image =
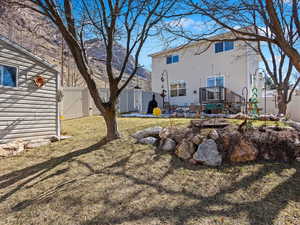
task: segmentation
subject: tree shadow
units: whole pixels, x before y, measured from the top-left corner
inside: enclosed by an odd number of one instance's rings
[[[214,195],[206,197],[192,192],[185,189],[181,191],[173,190],[172,186],[166,187],[158,183],[148,181],[129,174],[124,170],[115,172],[108,170],[94,171],[100,175],[112,175],[129,180],[133,183],[139,185],[145,185],[154,189],[159,193],[165,193],[171,195],[178,195],[193,200],[197,200],[198,203],[186,206],[184,205],[179,205],[173,209],[166,208],[158,206],[128,214],[125,216],[105,216],[101,213],[88,221],[82,222],[81,225],[88,225],[105,224],[117,224],[128,223],[147,218],[159,218],[163,221],[167,221],[169,217],[175,219],[175,225],[180,225],[188,223],[189,219],[198,218],[207,218],[215,216],[236,218],[239,213],[246,213],[250,224],[252,225],[273,224],[280,211],[286,207],[290,201],[300,202],[300,176],[299,165],[294,166],[286,164],[280,165],[276,165],[269,163],[263,163],[262,168],[238,181],[234,182],[228,187],[224,188]],[[235,193],[240,190],[246,190],[254,183],[260,181],[271,173],[275,173],[279,175],[286,169],[290,169],[295,168],[295,173],[285,181],[274,187],[264,198],[257,200],[238,203],[227,200],[226,195]],[[230,206],[230,209],[225,209],[215,210],[209,209],[210,206]],[[127,159],[122,159],[113,165],[123,167],[126,163]],[[114,208],[113,202],[106,200],[107,208]],[[132,196],[127,196],[121,202],[130,202]],[[231,165],[229,165],[226,167],[235,167]]]
[[[27,184],[37,179],[37,178],[61,164],[81,155],[89,153],[97,150],[108,142],[105,138],[93,145],[86,148],[80,149],[58,157],[50,159],[41,163],[19,170],[0,176],[0,190],[8,187],[20,181],[23,181],[11,190],[0,197],[0,203],[4,201],[9,197],[15,193]],[[59,174],[53,174],[43,178],[43,180],[48,179]],[[62,170],[64,171],[60,171],[60,174],[67,172],[67,170]]]
[[[228,217],[238,219],[239,214],[244,212],[247,216],[250,225],[274,224],[277,217],[282,209],[286,208],[290,201],[300,202],[300,165],[296,164],[285,164],[259,163],[261,168],[239,180],[233,181],[230,186],[226,186],[213,195],[208,196],[199,194],[192,191],[187,188],[181,190],[175,189],[170,185],[162,185],[161,181],[176,170],[186,167],[191,170],[197,170],[208,169],[204,166],[187,165],[175,156],[171,156],[168,169],[160,175],[156,181],[153,181],[133,175],[128,172],[128,164],[137,151],[132,151],[127,155],[115,162],[101,169],[96,169],[88,163],[75,157],[86,154],[98,149],[106,143],[104,139],[101,142],[84,149],[81,149],[27,168],[4,175],[0,177],[0,189],[11,185],[21,180],[27,179],[14,189],[0,198],[0,202],[5,200],[25,185],[39,177],[46,172],[67,161],[73,161],[88,169],[90,174],[79,179],[83,180],[90,176],[114,176],[129,181],[130,185],[143,185],[143,189],[136,189],[132,193],[126,194],[116,201],[111,195],[105,195],[99,198],[106,205],[102,212],[87,221],[82,221],[81,225],[115,224],[130,223],[134,224],[136,220],[151,219],[159,219],[166,222],[172,218],[171,225],[179,225],[188,224],[191,219],[207,219],[213,217]],[[195,201],[195,203],[187,205],[179,203],[175,208],[167,208],[159,204],[146,208],[125,214],[119,213],[113,216],[108,215],[110,210],[114,210],[122,203],[126,205],[133,200],[136,200],[137,196],[145,191],[147,188],[155,190],[158,195],[163,194],[167,194],[171,196],[178,196]],[[247,190],[250,186],[256,182],[260,182],[271,173],[275,173],[281,176],[285,169],[296,169],[295,173],[283,182],[274,187],[266,196],[257,200],[246,199],[247,201],[236,202],[229,200],[226,196],[237,192],[241,190]],[[20,211],[33,204],[37,204],[43,201],[51,200],[56,192],[60,190],[67,185],[79,181],[75,179],[64,183],[60,184],[49,191],[41,194],[33,199],[28,199],[20,202],[11,208],[14,211]],[[138,169],[145,165],[152,166],[151,162],[147,161],[142,163],[134,164],[131,168]],[[63,169],[47,176],[43,180],[62,174],[67,171]],[[235,168],[237,165],[227,165],[214,169],[222,172],[228,168]],[[154,161],[159,160],[167,152],[155,156]],[[123,187],[117,186],[111,188],[116,191]],[[212,206],[218,206],[222,209],[211,209]],[[247,166],[250,164],[244,164],[239,166]],[[30,186],[34,186],[38,181]]]

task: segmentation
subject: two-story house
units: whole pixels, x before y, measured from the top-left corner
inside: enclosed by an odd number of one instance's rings
[[[252,78],[255,74],[257,70],[259,62],[259,57],[244,41],[218,41],[214,42],[200,41],[196,43],[193,43],[175,48],[166,50],[151,54],[152,60],[152,91],[161,93],[163,89],[166,90],[166,101],[169,100],[171,105],[186,106],[193,104],[200,104],[201,98],[200,88],[210,87],[223,87],[241,96],[244,87],[248,88],[250,96],[253,81]],[[213,37],[216,40],[228,39],[231,34],[227,33]]]

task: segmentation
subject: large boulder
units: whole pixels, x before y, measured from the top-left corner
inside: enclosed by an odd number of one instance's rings
[[[162,128],[163,127],[155,126],[157,127],[153,127],[147,128],[143,130],[141,130],[133,134],[132,137],[138,140],[143,138],[150,137],[159,137],[159,133],[161,132]]]
[[[200,134],[198,134],[194,136],[191,140],[191,142],[192,142],[196,145],[198,145],[203,142],[203,140],[206,138]]]
[[[233,149],[230,154],[230,161],[236,163],[251,161],[257,160],[256,159],[258,154],[258,150],[255,148],[253,144],[244,138],[241,138],[239,142],[235,146],[234,144]]]
[[[176,143],[180,143],[183,139],[192,139],[194,135],[192,130],[191,128],[177,127],[167,127],[162,129],[159,135],[160,139],[165,139],[169,138],[174,140]]]
[[[206,165],[211,166],[218,166],[222,164],[222,157],[218,150],[217,145],[215,141],[211,139],[208,139],[204,141],[199,145],[197,150],[193,156],[193,159],[198,162],[200,162]]]
[[[274,161],[282,161],[286,162],[295,160],[299,155],[299,147],[300,133],[295,130],[291,128],[273,127],[268,127],[261,131],[259,130],[254,130],[250,132],[250,131],[245,134],[249,141],[251,141],[259,152],[258,158]]]
[[[137,141],[137,142],[141,144],[155,145],[157,143],[158,139],[154,137],[148,137],[140,139]]]
[[[174,151],[176,147],[176,142],[173,140],[169,138],[165,138],[167,139],[161,139],[160,142],[158,149],[164,151],[168,152],[170,151]]]
[[[182,141],[176,148],[175,154],[180,158],[186,160],[192,158],[192,156],[195,151],[195,146],[192,142],[185,139],[182,140]]]
[[[208,137],[211,139],[215,140],[215,141],[219,139],[219,135],[216,129],[212,129],[209,134]]]

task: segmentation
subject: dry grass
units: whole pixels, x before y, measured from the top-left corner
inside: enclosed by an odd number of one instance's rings
[[[74,137],[59,143],[54,143],[49,146],[28,151],[21,155],[0,160],[0,225],[7,225],[51,225],[106,225],[111,224],[134,225],[180,225],[184,224],[191,225],[207,224],[212,225],[225,224],[236,225],[300,224],[300,164],[260,163],[209,168],[204,166],[191,166],[170,155],[156,152],[152,146],[136,145],[133,139],[127,135],[141,128],[160,124],[164,126],[169,124],[169,119],[119,119],[120,128],[124,136],[123,138],[105,145],[97,144],[105,132],[103,120],[97,117],[64,121],[64,131]],[[189,120],[179,119],[173,119],[173,124],[186,124]]]

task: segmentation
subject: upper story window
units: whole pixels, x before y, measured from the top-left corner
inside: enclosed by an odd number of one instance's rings
[[[0,86],[16,87],[17,85],[17,68],[15,67],[3,65],[0,64]]]
[[[224,42],[219,42],[215,43],[215,53],[223,52],[224,51],[228,51],[234,49],[234,42],[232,41],[222,41]]]
[[[224,76],[219,76],[215,77],[209,77],[207,80],[207,87],[224,87]]]
[[[180,62],[179,61],[179,55],[170,55],[166,57],[166,64],[171,64]]]
[[[170,85],[170,89],[171,89],[170,93],[171,97],[184,96],[186,96],[186,82],[184,81],[179,81],[181,82],[177,82]]]

